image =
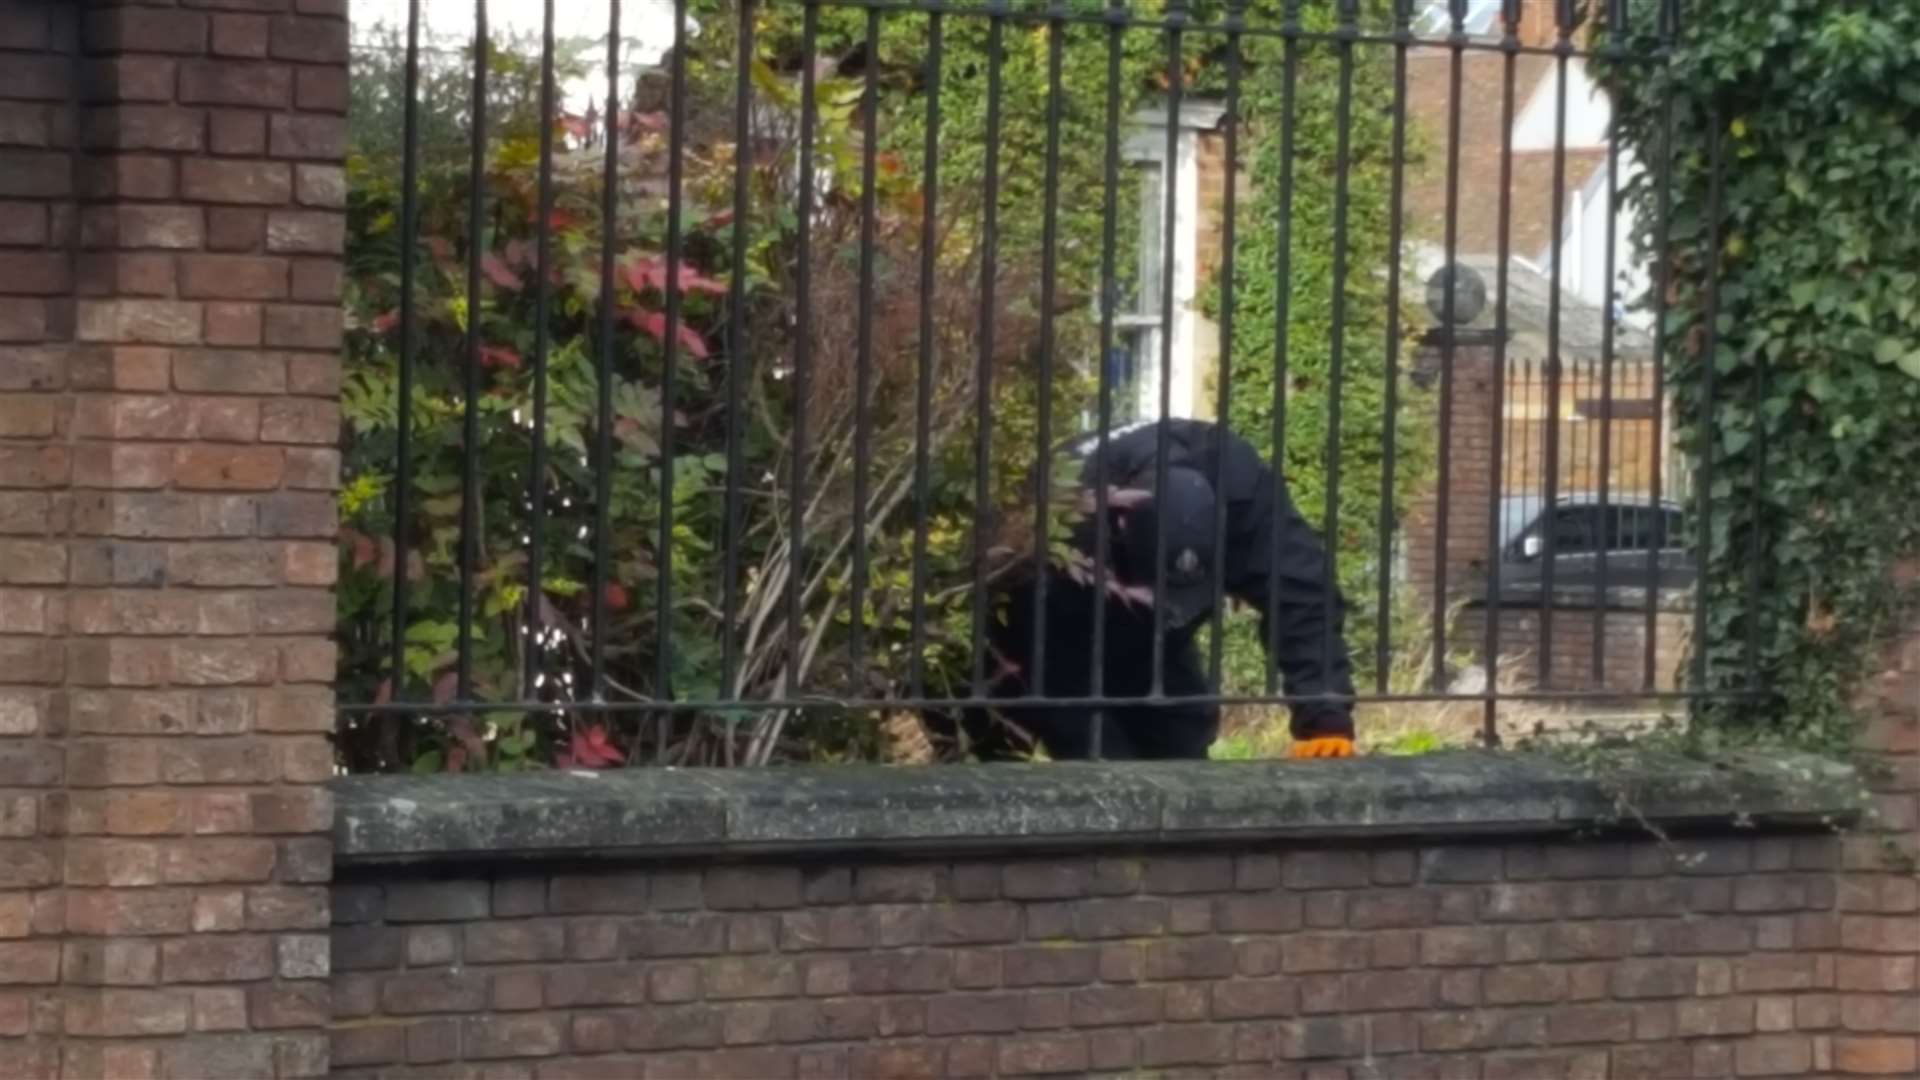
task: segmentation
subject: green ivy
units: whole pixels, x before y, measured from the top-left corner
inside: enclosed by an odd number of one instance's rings
[[[1382,632],[1404,638],[1403,629],[1379,625],[1373,597],[1380,575],[1394,572],[1378,563],[1389,428],[1395,440],[1390,529],[1395,527],[1415,489],[1433,476],[1431,426],[1410,403],[1419,393],[1404,376],[1412,354],[1405,339],[1399,345],[1398,407],[1388,415],[1389,316],[1387,273],[1391,257],[1394,80],[1393,51],[1373,42],[1346,47],[1320,39],[1292,45],[1295,72],[1288,114],[1288,43],[1276,36],[1247,38],[1242,110],[1250,137],[1242,136],[1254,190],[1242,205],[1235,246],[1230,426],[1271,458],[1275,425],[1275,380],[1280,370],[1281,299],[1274,283],[1285,280],[1284,452],[1277,456],[1293,500],[1309,522],[1326,531],[1328,486],[1337,471],[1339,491],[1328,541],[1335,549],[1339,583],[1350,604],[1346,641],[1356,656],[1357,681],[1364,687],[1373,664],[1359,662]],[[1264,692],[1266,667],[1254,619],[1235,619],[1227,641],[1227,682],[1238,693]],[[1337,327],[1334,318],[1336,200],[1343,169],[1346,188],[1344,309]],[[1333,419],[1333,345],[1337,328],[1341,339],[1337,453],[1330,459],[1327,440]],[[1336,27],[1331,6],[1314,6],[1298,12],[1305,30],[1323,33]],[[1342,52],[1349,47],[1352,59],[1351,101],[1345,117],[1340,110]],[[1282,244],[1282,182],[1290,178],[1292,196],[1285,251]],[[1270,26],[1284,18],[1281,3],[1255,5],[1254,15]],[[1420,133],[1409,125],[1404,148],[1410,170],[1417,165]],[[1400,333],[1415,329],[1403,288]],[[1217,318],[1222,300],[1217,281],[1206,303]],[[1283,127],[1291,123],[1292,158],[1283,157]],[[1374,4],[1363,14],[1374,21],[1385,17],[1388,5]],[[1343,123],[1347,129],[1347,157],[1341,161],[1338,142]]]
[[[1656,27],[1638,24],[1600,70],[1614,88],[1622,141],[1652,167],[1626,191],[1642,224],[1638,242],[1665,288],[1664,352],[1677,408],[1677,439],[1694,464],[1710,464],[1709,513],[1694,524],[1709,530],[1703,586],[1709,616],[1703,643],[1708,689],[1746,689],[1751,670],[1769,693],[1767,702],[1703,708],[1712,739],[1840,746],[1853,728],[1849,707],[1901,598],[1888,586],[1892,563],[1920,549],[1920,520],[1909,500],[1920,487],[1920,229],[1920,7],[1910,4],[1843,5],[1811,0],[1756,0],[1738,13],[1691,19],[1664,62],[1629,59],[1662,49]],[[1663,221],[1659,180],[1670,173],[1670,198]]]

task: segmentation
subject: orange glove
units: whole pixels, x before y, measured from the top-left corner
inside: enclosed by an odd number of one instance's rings
[[[1351,739],[1340,736],[1328,736],[1296,741],[1291,745],[1291,757],[1297,759],[1320,758],[1346,758],[1354,755],[1354,747]]]

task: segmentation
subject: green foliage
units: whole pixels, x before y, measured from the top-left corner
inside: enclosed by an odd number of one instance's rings
[[[1339,583],[1350,603],[1346,642],[1358,657],[1382,632],[1372,600],[1379,576],[1393,569],[1378,565],[1388,429],[1394,436],[1393,529],[1418,485],[1432,478],[1432,438],[1422,410],[1408,408],[1421,394],[1401,375],[1395,416],[1388,416],[1388,269],[1392,233],[1393,59],[1390,49],[1353,47],[1347,158],[1339,158],[1342,46],[1320,39],[1292,46],[1293,81],[1288,88],[1289,44],[1276,37],[1248,38],[1244,109],[1253,189],[1238,222],[1234,290],[1230,425],[1270,457],[1275,442],[1275,377],[1285,376],[1281,468],[1296,506],[1336,549]],[[1255,619],[1233,619],[1226,642],[1228,689],[1240,692],[1264,692],[1266,668]],[[1343,177],[1346,183],[1344,308],[1337,325],[1334,317],[1337,189]],[[1325,32],[1335,25],[1331,8],[1317,5],[1301,12],[1306,29]],[[1329,533],[1327,494],[1337,469],[1339,491]],[[1416,162],[1421,133],[1406,132],[1408,160]],[[1403,288],[1402,334],[1416,325]],[[1337,404],[1339,430],[1333,457],[1327,442]],[[1262,17],[1277,21],[1280,4],[1256,5]],[[1332,394],[1336,339],[1339,349],[1339,395]],[[1403,370],[1411,353],[1404,340],[1398,353]],[[1217,282],[1207,306],[1220,310]],[[1283,157],[1290,122],[1292,161]],[[1290,216],[1281,213],[1290,178]],[[1286,282],[1284,299],[1274,284]]]
[[[734,42],[727,18],[710,16],[690,53],[681,322],[670,415],[666,415],[666,117],[646,108],[659,89],[643,80],[617,118],[620,170],[612,220],[603,217],[603,127],[586,115],[557,118],[550,306],[543,324],[538,305],[538,50],[495,44],[486,171],[469,175],[461,57],[431,56],[422,73],[415,385],[411,399],[412,509],[394,544],[399,416],[402,56],[393,43],[358,57],[350,181],[341,687],[347,701],[447,700],[454,694],[463,478],[471,465],[479,495],[472,689],[480,699],[567,702],[586,697],[596,633],[607,660],[606,696],[637,708],[605,726],[564,710],[451,718],[444,724],[353,723],[342,735],[350,768],[512,768],[548,760],[602,765],[639,757],[709,763],[871,756],[872,718],[739,714],[684,716],[663,727],[639,713],[656,696],[703,699],[771,696],[791,681],[811,694],[835,697],[898,694],[908,683],[914,528],[912,490],[921,303],[931,305],[926,691],[961,691],[969,675],[977,508],[973,480],[977,375],[992,373],[989,507],[1012,507],[1035,460],[1044,411],[1057,441],[1086,402],[1099,245],[1086,246],[1088,200],[1063,195],[1056,339],[1053,380],[1037,378],[1048,51],[1044,37],[1005,34],[995,297],[983,310],[985,22],[949,19],[933,295],[920,296],[922,57],[925,19],[888,19],[878,66],[872,367],[864,461],[853,452],[860,260],[863,74],[820,73],[815,93],[815,207],[809,218],[812,331],[804,396],[798,373],[800,86],[791,70],[801,9],[761,9],[752,82],[757,104],[748,219],[732,221]],[[1075,30],[1062,36],[1061,192],[1099,187],[1105,143],[1106,37]],[[854,469],[868,470],[866,648],[857,665],[850,650]],[[743,384],[737,577],[724,580],[728,376]],[[407,567],[406,671],[387,671],[394,568]],[[543,337],[549,349],[543,472],[533,477],[534,356]],[[593,626],[593,535],[598,514],[609,532],[608,625]],[[795,417],[806,417],[804,546],[791,548]],[[737,667],[723,671],[716,616],[730,583],[740,599]],[[599,499],[599,381],[604,357],[613,389],[607,500]],[[843,11],[822,14],[821,55],[845,55],[859,26]],[[464,442],[466,365],[478,345],[477,443]],[[663,550],[659,530],[668,429],[673,447],[673,530]],[[1139,46],[1121,50],[1124,116],[1145,78]],[[1031,541],[1032,528],[989,516],[988,543]],[[468,201],[474,182],[483,184],[479,251],[470,251]],[[602,244],[613,245],[612,312],[601,311]],[[670,560],[673,602],[659,626],[652,598]],[[483,271],[480,307],[468,310],[466,269],[475,254]],[[537,527],[543,548],[537,588],[528,590],[530,538]],[[560,81],[583,73],[580,47],[565,46]],[[728,284],[738,274],[747,304],[729,312]],[[798,581],[798,622],[789,622],[789,583]],[[745,262],[733,263],[735,229],[744,230]],[[728,330],[736,314],[745,334],[734,352]],[[542,491],[537,526],[528,490]]]
[[[1614,85],[1623,139],[1652,169],[1630,189],[1643,230],[1637,241],[1666,282],[1665,353],[1677,404],[1680,442],[1694,462],[1711,462],[1708,558],[1704,578],[1709,617],[1704,647],[1710,688],[1744,689],[1750,664],[1773,697],[1760,711],[1748,703],[1707,710],[1714,739],[1778,739],[1837,747],[1851,730],[1848,706],[1901,599],[1888,585],[1892,563],[1920,549],[1920,520],[1906,500],[1920,484],[1920,256],[1920,132],[1920,9],[1911,4],[1838,5],[1809,0],[1762,0],[1733,18],[1701,17],[1687,23],[1667,63],[1621,60],[1601,68]],[[1643,56],[1657,47],[1653,26],[1640,25],[1627,46]],[[1663,224],[1657,180],[1671,169],[1671,209]],[[1717,189],[1712,170],[1716,149],[1726,168]]]

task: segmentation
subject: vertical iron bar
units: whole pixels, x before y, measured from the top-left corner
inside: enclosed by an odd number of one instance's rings
[[[1672,282],[1669,226],[1674,122],[1673,94],[1662,94],[1662,132],[1660,146],[1659,178],[1656,182],[1656,248],[1652,256],[1650,285],[1653,295],[1652,386],[1653,413],[1648,465],[1654,521],[1652,556],[1656,570],[1668,543],[1664,500],[1666,375],[1665,371],[1668,292]],[[1651,693],[1657,686],[1659,581],[1656,571],[1653,586],[1646,591],[1643,672],[1644,688]],[[1658,19],[1664,61],[1670,63],[1673,27],[1668,4],[1663,1]]]
[[[943,15],[935,10],[929,13],[927,68],[926,135],[923,164],[924,188],[921,240],[918,363],[916,379],[916,428],[914,488],[915,520],[912,578],[912,655],[909,662],[914,696],[925,698],[926,604],[926,568],[930,512],[929,487],[934,332],[934,305],[936,294],[936,237],[939,154],[940,86],[942,77]]]
[[[1519,44],[1518,30],[1522,6],[1520,0],[1503,0],[1501,149],[1497,219],[1497,248],[1494,359],[1492,385],[1491,450],[1489,524],[1488,583],[1483,612],[1483,648],[1488,696],[1484,709],[1482,739],[1488,747],[1499,746],[1499,651],[1502,586],[1503,535],[1503,479],[1513,480],[1501,466],[1503,452],[1510,452],[1504,438],[1512,421],[1507,418],[1509,311],[1509,265],[1511,258],[1511,212],[1513,145],[1516,99],[1516,68]]]
[[[406,55],[400,239],[400,346],[398,380],[396,469],[394,481],[394,542],[390,693],[395,702],[405,699],[407,614],[408,526],[411,519],[413,380],[416,352],[415,290],[418,238],[419,76],[419,44],[422,0],[409,0]]]
[[[1224,658],[1225,572],[1226,538],[1228,522],[1224,480],[1227,441],[1231,435],[1231,366],[1237,284],[1235,264],[1239,117],[1243,61],[1241,33],[1244,27],[1245,0],[1234,0],[1227,11],[1227,82],[1225,108],[1221,266],[1218,278],[1221,284],[1219,344],[1216,377],[1216,456],[1212,485],[1216,494],[1214,527],[1215,543],[1210,564],[1214,584],[1209,642],[1209,686],[1221,686]]]
[[[1048,102],[1045,143],[1042,247],[1041,316],[1036,451],[1034,628],[1030,688],[1035,695],[1046,696],[1047,591],[1049,583],[1049,515],[1051,498],[1052,440],[1052,385],[1055,344],[1055,318],[1057,259],[1060,135],[1063,92],[1063,41],[1067,11],[1063,0],[1052,0],[1048,9]]]
[[[612,407],[615,324],[613,282],[616,247],[619,241],[617,207],[619,122],[618,111],[618,68],[620,37],[620,0],[610,2],[607,50],[607,107],[604,119],[606,144],[603,167],[601,259],[600,264],[600,353],[597,374],[597,404],[594,458],[596,486],[593,571],[591,575],[593,635],[590,642],[591,691],[594,702],[606,700],[605,652],[608,635],[607,573],[611,559],[609,524],[613,468],[612,439],[613,411]]]
[[[1747,600],[1746,689],[1753,692],[1763,691],[1765,678],[1761,665],[1762,623],[1761,592],[1764,545],[1762,529],[1769,516],[1765,513],[1762,497],[1768,441],[1768,431],[1764,411],[1764,388],[1770,384],[1771,360],[1762,349],[1756,357],[1758,370],[1753,377],[1750,406],[1754,430],[1751,441],[1753,460],[1748,526],[1749,534]]]
[[[1182,50],[1186,0],[1169,0],[1166,14],[1168,100],[1163,165],[1163,210],[1160,230],[1162,263],[1160,310],[1160,366],[1156,436],[1154,501],[1163,500],[1168,484],[1168,452],[1175,317],[1174,305],[1178,211],[1180,114],[1183,96]],[[1155,512],[1155,526],[1152,622],[1151,697],[1161,697],[1164,692],[1166,614],[1163,598],[1166,594],[1166,514]]]
[[[473,700],[472,666],[475,569],[479,556],[480,530],[478,461],[480,436],[478,417],[482,339],[481,249],[485,235],[483,222],[487,127],[487,84],[490,41],[485,0],[476,0],[471,111],[466,298],[467,304],[466,366],[463,373],[460,555],[457,654],[457,700]]]
[[[805,551],[805,486],[807,464],[806,421],[810,396],[812,303],[811,292],[812,223],[815,171],[814,146],[816,134],[819,0],[805,0],[801,57],[801,116],[799,143],[796,249],[796,302],[793,380],[793,405],[789,507],[789,569],[786,592],[786,659],[783,695],[791,699],[798,691],[802,625],[802,598],[807,561]]]
[[[1106,99],[1106,155],[1104,163],[1100,324],[1100,350],[1096,428],[1095,513],[1095,562],[1090,692],[1096,699],[1105,695],[1105,672],[1109,523],[1108,486],[1104,472],[1112,417],[1112,386],[1111,355],[1113,351],[1115,310],[1117,303],[1117,203],[1120,165],[1121,127],[1120,107],[1122,40],[1128,16],[1124,0],[1109,0]],[[1095,708],[1090,736],[1090,756],[1097,760],[1102,756],[1105,709]]]
[[[545,628],[542,622],[546,480],[547,466],[546,423],[551,325],[551,239],[554,198],[553,181],[553,135],[556,122],[555,0],[544,0],[541,69],[541,128],[539,149],[535,272],[537,276],[530,475],[528,485],[528,580],[523,641],[522,700],[533,701]]]
[[[1623,533],[1609,518],[1612,456],[1614,348],[1615,344],[1613,311],[1618,185],[1619,124],[1611,120],[1608,133],[1606,234],[1604,249],[1604,285],[1602,297],[1601,396],[1599,443],[1599,516],[1602,532],[1598,551],[1592,675],[1596,691],[1605,689],[1605,631],[1612,605],[1609,587],[1608,546]],[[1624,0],[1608,0],[1609,49],[1618,59],[1618,37],[1624,30]],[[1612,98],[1619,100],[1617,89]]]
[[[1333,214],[1333,252],[1326,452],[1326,472],[1323,586],[1323,603],[1328,614],[1335,609],[1339,546],[1340,444],[1348,264],[1349,161],[1351,141],[1354,58],[1359,0],[1339,0],[1338,19],[1339,80],[1336,119],[1335,188]],[[1332,671],[1335,644],[1334,620],[1329,617],[1322,619],[1322,671]]]
[[[1563,265],[1568,67],[1571,51],[1572,0],[1558,0],[1556,7],[1556,59],[1555,137],[1552,160],[1550,262],[1547,380],[1547,429],[1545,447],[1545,506],[1547,526],[1543,546],[1539,663],[1540,688],[1551,689],[1552,673],[1555,559],[1557,555],[1557,519],[1561,380],[1560,333]]]
[[[981,246],[978,363],[976,378],[975,504],[972,616],[973,695],[985,698],[986,553],[990,499],[992,370],[995,288],[997,265],[1000,133],[1004,28],[1007,11],[1005,0],[991,0],[988,46],[983,225]]]
[[[744,484],[742,453],[742,396],[747,375],[745,308],[746,304],[746,242],[751,154],[751,77],[754,55],[754,0],[740,0],[738,9],[734,131],[734,165],[728,310],[726,401],[726,480],[722,529],[722,693],[735,696],[743,689],[735,685],[740,660],[735,632],[739,615],[739,550],[741,542],[741,494]]]
[[[1721,230],[1724,184],[1724,149],[1722,119],[1717,109],[1709,113],[1709,125],[1712,131],[1709,153],[1710,180],[1707,213],[1704,324],[1701,401],[1694,428],[1698,434],[1700,459],[1697,465],[1696,490],[1698,544],[1695,594],[1694,659],[1696,670],[1696,690],[1708,691],[1709,667],[1707,593],[1710,579],[1713,529],[1711,496],[1713,467],[1717,440],[1713,420],[1718,339],[1717,323],[1719,306],[1718,273],[1720,265]]]
[[[1278,221],[1273,420],[1273,504],[1277,512],[1285,493],[1287,383],[1291,296],[1291,224],[1294,189],[1294,149],[1299,40],[1303,31],[1300,19],[1302,0],[1286,0],[1283,23],[1283,79],[1280,148],[1281,167]],[[1273,659],[1278,655],[1282,623],[1279,610],[1280,582],[1280,531],[1275,529],[1269,554],[1266,689],[1270,696],[1278,688],[1278,668]]]
[[[1411,30],[1412,0],[1394,0],[1394,89],[1387,298],[1386,366],[1383,417],[1383,455],[1377,567],[1376,648],[1376,693],[1388,693],[1392,643],[1392,558],[1398,522],[1394,496],[1395,488],[1401,322],[1400,314],[1405,173],[1406,126],[1408,102],[1408,50],[1413,37]]]
[[[854,502],[852,545],[852,580],[850,586],[849,659],[851,671],[858,673],[864,669],[866,609],[866,592],[868,583],[867,520],[869,493],[870,400],[873,357],[873,300],[876,233],[877,87],[879,63],[879,8],[868,8],[865,29],[865,76],[862,97],[862,171],[855,405]]]
[[[1434,594],[1432,598],[1432,638],[1431,689],[1442,689],[1445,678],[1445,622],[1447,603],[1447,557],[1450,502],[1452,409],[1457,341],[1456,329],[1458,228],[1461,136],[1466,0],[1451,0],[1452,29],[1449,35],[1449,97],[1443,258],[1448,277],[1442,305],[1436,479]]]
[[[661,379],[660,466],[660,512],[657,562],[655,699],[666,704],[673,700],[672,585],[674,543],[676,383],[682,313],[684,243],[682,222],[687,80],[686,39],[687,0],[674,0],[674,34],[670,68],[668,187],[664,361]],[[664,761],[671,736],[673,713],[667,709],[656,715],[655,761]]]

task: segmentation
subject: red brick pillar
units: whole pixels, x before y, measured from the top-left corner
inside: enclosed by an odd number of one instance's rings
[[[1833,1066],[1841,1075],[1920,1076],[1920,627],[1919,623],[1890,649],[1884,673],[1868,688],[1862,708],[1867,720],[1859,742],[1862,771],[1873,793],[1874,814],[1861,833],[1847,840],[1840,896],[1839,955],[1836,960],[1839,1027],[1833,1041]],[[1900,576],[1910,585],[1920,578],[1920,564],[1906,566]]]
[[[1498,373],[1496,346],[1486,332],[1459,335],[1451,360],[1451,373],[1447,491],[1446,589],[1450,597],[1479,596],[1490,546],[1489,529],[1493,430],[1500,419],[1492,413]],[[1418,594],[1430,605],[1436,580],[1438,490],[1419,491],[1409,512],[1406,530],[1408,575]],[[1432,393],[1436,428],[1441,385],[1437,374],[1444,361],[1444,348],[1434,340],[1422,345],[1415,355],[1415,369],[1435,371]]]
[[[345,0],[180,0],[180,4],[0,0],[0,93],[46,100],[48,147],[0,151],[1,240],[0,292],[46,294],[26,303],[1,298],[0,408],[0,649],[0,949],[0,1076],[317,1076],[327,1071],[329,800],[334,552],[346,49]],[[40,130],[0,112],[0,142]]]
[[[66,391],[70,354],[65,342],[72,328],[71,265],[64,246],[76,223],[73,204],[75,119],[70,103],[76,87],[74,39],[52,16],[54,5],[0,0],[0,231],[0,1077],[48,1075],[59,1066],[63,760],[64,593],[71,457],[63,435],[72,404]]]

